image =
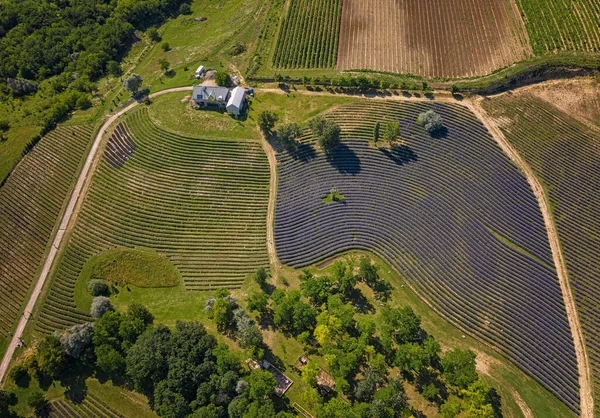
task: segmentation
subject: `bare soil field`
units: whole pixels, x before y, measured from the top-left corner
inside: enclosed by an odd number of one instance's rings
[[[453,78],[484,75],[530,56],[532,52],[522,20],[514,3],[509,0],[490,0],[486,1],[464,0],[449,0],[442,2],[435,0],[345,0],[343,4],[337,67],[341,70],[364,69],[397,73],[408,73],[429,77],[449,77]]]

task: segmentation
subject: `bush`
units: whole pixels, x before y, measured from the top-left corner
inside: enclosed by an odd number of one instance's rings
[[[83,110],[88,109],[92,105],[91,101],[87,95],[83,95],[79,97],[76,102],[76,107]]]
[[[333,121],[327,120],[322,116],[318,116],[309,121],[309,126],[324,152],[329,153],[333,151],[340,143],[340,138],[341,128]]]
[[[18,386],[22,387],[27,386],[24,382],[28,383],[29,377],[29,370],[27,366],[22,363],[18,363],[20,364],[15,365],[10,372],[10,377]]]
[[[142,77],[136,73],[132,74],[125,80],[124,85],[127,89],[133,93],[135,93],[141,88],[143,81]]]
[[[258,116],[258,124],[261,129],[265,134],[269,134],[273,128],[279,117],[274,112],[268,111],[262,111]]]
[[[302,135],[302,130],[297,123],[288,123],[290,124],[285,124],[281,126],[277,129],[277,138],[281,141],[288,144],[293,142]]]
[[[180,5],[179,9],[179,13],[184,15],[188,15],[192,13],[192,11],[190,5],[186,3],[184,3]]]
[[[10,125],[8,121],[6,120],[0,120],[0,131],[6,132],[7,131],[10,129]]]
[[[60,337],[60,341],[67,355],[78,360],[84,351],[91,343],[93,331],[93,325],[89,323],[84,323],[82,324],[74,325],[66,330]]]
[[[120,64],[116,61],[112,60],[107,63],[106,69],[107,68],[108,73],[114,77],[118,77],[122,74],[122,70]]]
[[[215,77],[215,81],[218,86],[227,87],[231,85],[231,79],[229,75],[226,71],[220,70],[215,73],[214,79]]]
[[[109,290],[108,285],[102,280],[98,279],[94,279],[89,281],[87,288],[88,292],[94,297],[99,296],[107,296],[109,292]]]
[[[169,43],[167,42],[163,42],[161,45],[161,47],[165,53],[166,52],[169,51],[171,48]]]
[[[93,299],[90,313],[93,318],[101,318],[105,313],[109,311],[113,311],[114,309],[111,302],[109,298],[104,296],[98,296]]]
[[[243,43],[239,42],[238,42],[232,47],[231,51],[231,55],[235,56],[241,54],[246,51],[246,47]]]
[[[444,126],[443,125],[443,121],[440,115],[433,110],[429,110],[429,111],[422,113],[418,116],[417,121],[420,125],[424,126],[427,131],[431,134],[441,130]]]

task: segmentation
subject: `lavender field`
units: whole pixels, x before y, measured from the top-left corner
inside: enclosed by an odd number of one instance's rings
[[[297,267],[305,266],[350,249],[369,250],[383,257],[413,286],[451,321],[503,352],[514,363],[541,383],[577,413],[579,406],[577,365],[570,331],[543,221],[537,202],[525,178],[502,152],[482,124],[465,108],[459,105],[419,103],[361,103],[336,109],[327,115],[342,126],[342,145],[330,159],[317,150],[307,132],[297,150],[279,153],[279,185],[275,221],[275,243],[281,263]],[[376,122],[383,124],[389,121],[400,121],[403,143],[386,149],[369,145]],[[444,119],[447,130],[432,139],[415,121],[418,113],[434,108]],[[334,186],[344,197],[344,202],[326,203],[322,200]]]

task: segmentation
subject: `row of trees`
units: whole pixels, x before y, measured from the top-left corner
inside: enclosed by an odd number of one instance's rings
[[[279,73],[274,76],[275,81],[279,83],[287,82],[290,83],[300,83],[307,86],[325,85],[325,86],[357,89],[361,91],[366,91],[372,89],[387,90],[385,89],[416,90],[420,90],[424,92],[430,91],[428,83],[423,81],[401,81],[397,83],[391,82],[384,79],[372,78],[362,75],[356,77],[349,75],[345,75],[338,77],[328,77],[326,76],[309,78],[307,75],[300,78],[293,79],[289,76],[285,76]]]

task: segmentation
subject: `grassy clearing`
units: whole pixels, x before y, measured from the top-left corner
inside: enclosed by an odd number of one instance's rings
[[[103,252],[90,258],[84,266],[79,279],[86,281],[97,279],[113,283],[120,286],[133,285],[144,288],[153,288],[172,287],[181,282],[181,276],[175,266],[163,255],[150,250],[120,248]]]

